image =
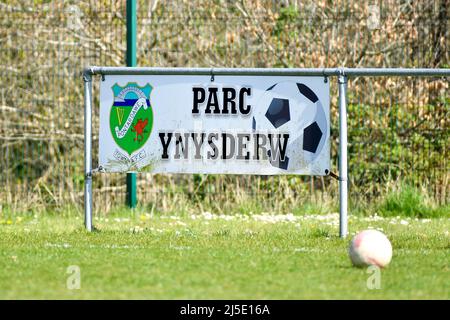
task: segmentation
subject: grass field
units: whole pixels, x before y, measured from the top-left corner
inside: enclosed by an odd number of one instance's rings
[[[450,298],[450,274],[449,265],[450,249],[450,218],[422,219],[395,217],[350,217],[350,233],[369,228],[380,229],[388,235],[394,247],[393,262],[381,272],[381,289],[368,290],[367,279],[372,275],[365,270],[352,267],[347,255],[348,240],[337,238],[338,214],[301,216],[287,215],[244,215],[220,216],[208,214],[177,216],[154,216],[139,210],[133,212],[122,210],[105,217],[96,217],[95,221],[98,231],[89,234],[82,229],[82,216],[71,213],[56,216],[52,214],[6,217],[0,219],[0,298],[49,298],[60,299],[91,298],[174,299],[308,299],[312,298],[339,299],[359,298],[371,299]],[[81,289],[68,289],[69,266],[80,267]]]

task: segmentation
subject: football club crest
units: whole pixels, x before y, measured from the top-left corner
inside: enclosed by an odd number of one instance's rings
[[[114,101],[110,113],[110,130],[116,144],[122,149],[127,152],[129,156],[142,147],[150,136],[153,125],[153,112],[150,103],[150,94],[152,90],[152,86],[148,83],[142,87],[137,85],[137,83],[129,83],[123,87],[116,83],[112,87],[114,97]]]

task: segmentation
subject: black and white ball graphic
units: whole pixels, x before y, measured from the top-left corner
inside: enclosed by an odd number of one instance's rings
[[[286,157],[275,161],[270,160],[270,163],[274,166],[284,170],[294,170],[303,168],[312,162],[319,156],[325,145],[329,131],[326,114],[321,102],[313,90],[305,84],[292,81],[282,81],[271,86],[262,94],[257,103],[257,107],[253,119],[253,129],[257,132],[289,133],[289,138],[287,146]]]

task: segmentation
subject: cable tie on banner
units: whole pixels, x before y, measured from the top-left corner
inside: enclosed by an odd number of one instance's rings
[[[213,68],[211,68],[210,71],[211,77],[210,81],[213,82],[214,82],[215,78],[214,75],[213,71],[214,73]]]
[[[325,173],[333,178],[337,180],[341,180],[341,178],[337,175],[331,171],[330,170],[326,170]]]
[[[103,173],[104,171],[105,173],[105,169],[101,166],[97,167],[99,168],[95,168],[91,170],[91,174],[99,172]]]
[[[327,83],[328,81],[328,77],[325,72],[325,67],[322,71],[322,72],[324,79],[324,83]]]

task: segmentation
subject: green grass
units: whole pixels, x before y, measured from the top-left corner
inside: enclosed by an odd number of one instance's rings
[[[242,215],[231,218],[212,216],[152,216],[139,209],[133,213],[123,210],[106,217],[95,217],[95,223],[100,231],[88,233],[83,230],[81,216],[69,213],[63,216],[47,215],[0,216],[0,299],[33,298],[76,299],[80,298],[185,299],[323,299],[409,299],[450,298],[449,267],[450,239],[449,235],[450,219],[446,218],[423,220],[410,218],[350,217],[350,229],[352,233],[369,227],[383,230],[391,240],[395,255],[389,267],[381,271],[381,289],[369,290],[366,285],[369,275],[366,269],[358,269],[351,266],[347,254],[348,239],[343,241],[337,237],[337,215],[319,216],[290,216],[290,220],[276,222],[276,218]],[[71,291],[67,287],[67,268],[72,265],[79,266],[81,271],[81,289]]]
[[[432,199],[428,196],[427,192],[422,192],[417,188],[415,188],[406,184],[401,184],[398,190],[393,190],[393,192],[387,194],[381,201],[381,204],[377,207],[383,216],[396,216],[398,215],[410,217],[426,218],[435,217],[448,217],[450,213],[450,205],[436,205]]]

